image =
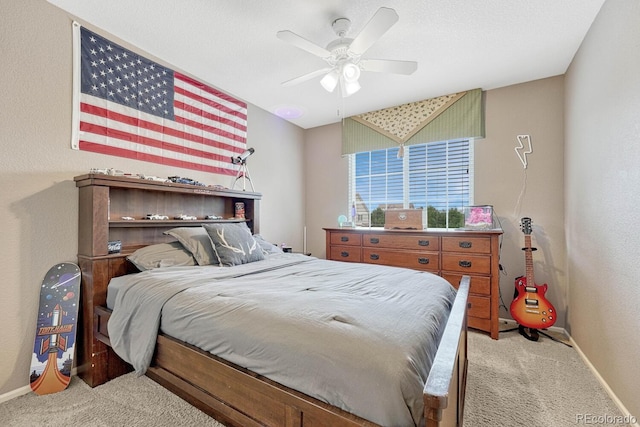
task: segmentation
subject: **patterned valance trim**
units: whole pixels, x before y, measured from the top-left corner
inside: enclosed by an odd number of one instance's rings
[[[376,131],[400,144],[403,144],[425,126],[437,117],[454,103],[467,93],[461,92],[406,104],[350,117],[354,120]]]
[[[406,145],[463,138],[481,138],[485,137],[484,116],[481,88],[465,92],[447,96],[447,108],[442,108],[422,122],[422,126],[411,132],[406,132],[408,136],[403,141],[389,135],[389,131],[380,131],[362,123],[362,118],[349,117],[343,120],[342,155],[365,151],[390,148]],[[371,117],[375,116],[378,112],[374,112]]]

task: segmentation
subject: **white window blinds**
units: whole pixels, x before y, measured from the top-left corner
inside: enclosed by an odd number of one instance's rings
[[[455,228],[464,226],[463,207],[473,205],[473,138],[411,145],[405,148],[404,158],[397,158],[398,147],[350,154],[350,189],[351,211],[355,216],[356,224],[360,226],[384,226],[384,210],[391,208],[423,208],[424,222],[430,228]]]

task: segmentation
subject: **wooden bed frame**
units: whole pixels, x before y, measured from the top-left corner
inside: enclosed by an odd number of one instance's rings
[[[183,221],[179,220],[152,221],[142,219],[148,213],[168,215],[188,214],[203,218],[207,215],[216,215],[228,218],[233,216],[235,203],[245,203],[247,223],[254,233],[259,233],[259,194],[246,192],[143,180],[136,178],[101,175],[84,175],[74,178],[79,189],[79,265],[82,271],[80,332],[76,367],[78,374],[91,388],[133,370],[111,350],[107,326],[110,312],[106,307],[106,292],[109,279],[138,271],[125,257],[139,247],[174,240],[161,232],[177,226],[199,226],[212,220]],[[155,354],[147,375],[174,393],[228,426],[284,426],[288,427],[347,426],[376,426],[376,424],[277,383],[169,336],[160,334],[157,341]],[[467,341],[466,318],[469,277],[463,277],[423,393],[424,397],[426,426],[462,426],[467,367]],[[108,242],[118,240],[122,243],[121,253],[108,254]],[[133,217],[136,221],[122,220],[122,216]]]

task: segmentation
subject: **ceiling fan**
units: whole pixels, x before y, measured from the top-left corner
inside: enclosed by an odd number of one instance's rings
[[[343,98],[349,96],[357,92],[361,87],[358,81],[362,71],[381,72],[410,75],[417,69],[417,63],[413,61],[407,61],[376,59],[367,59],[362,57],[371,46],[398,21],[399,17],[394,9],[381,7],[359,33],[353,38],[345,37],[352,23],[346,18],[339,18],[333,21],[332,28],[339,38],[331,42],[324,48],[288,30],[280,31],[276,34],[278,38],[308,52],[322,58],[329,66],[284,82],[282,86],[290,86],[324,75],[320,82],[327,91],[333,92],[339,84]]]

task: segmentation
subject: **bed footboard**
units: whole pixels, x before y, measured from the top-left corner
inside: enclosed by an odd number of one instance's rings
[[[426,427],[446,427],[462,425],[467,369],[467,302],[470,284],[469,276],[463,276],[444,332],[427,381],[424,390],[424,398]]]

